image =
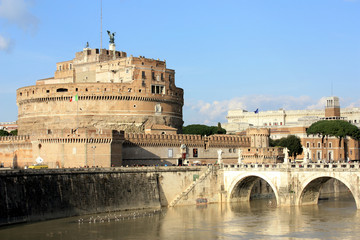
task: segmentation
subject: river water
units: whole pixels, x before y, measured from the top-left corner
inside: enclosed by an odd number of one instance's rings
[[[254,200],[246,204],[235,203],[231,204],[212,204],[197,206],[181,206],[163,210],[117,212],[69,218],[35,223],[14,225],[0,228],[0,240],[23,240],[59,239],[66,240],[76,239],[97,240],[128,239],[168,239],[173,240],[182,239],[187,240],[198,239],[344,239],[359,239],[360,233],[360,210],[356,210],[354,198],[348,197],[342,199],[319,201],[319,205],[295,207],[274,207],[269,200]]]

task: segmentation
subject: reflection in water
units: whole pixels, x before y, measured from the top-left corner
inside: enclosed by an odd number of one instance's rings
[[[102,239],[106,240],[115,239],[228,239],[357,239],[360,232],[360,223],[359,212],[356,208],[354,200],[350,198],[325,201],[319,201],[319,205],[295,207],[274,207],[269,204],[269,199],[252,201],[248,203],[208,204],[210,205],[176,207],[156,212],[140,212],[112,213],[110,220],[88,223],[91,217],[105,220],[109,213],[97,216],[84,216],[37,223],[16,225],[0,229],[0,239],[18,240],[25,239],[33,240],[46,239],[85,239],[89,240]]]

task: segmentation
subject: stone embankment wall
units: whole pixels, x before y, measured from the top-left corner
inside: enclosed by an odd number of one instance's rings
[[[0,225],[4,225],[23,222],[38,221],[101,212],[106,212],[133,209],[159,208],[167,205],[188,186],[193,183],[194,179],[206,171],[206,167],[146,167],[142,168],[77,169],[15,170],[0,171]],[[197,197],[205,197],[207,189],[202,189],[192,194],[186,203],[194,204]],[[206,188],[212,188],[209,184]]]

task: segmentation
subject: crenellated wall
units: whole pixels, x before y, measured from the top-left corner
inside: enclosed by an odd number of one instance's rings
[[[33,156],[32,144],[30,136],[4,136],[0,138],[0,162],[4,167],[8,167],[15,168],[23,166],[23,162],[29,162],[32,160]]]
[[[182,158],[182,153],[186,152],[186,158],[191,163],[215,164],[218,159],[218,154],[217,152],[220,148],[223,152],[222,157],[224,163],[236,163],[238,160],[239,149],[250,149],[250,138],[246,136],[230,135],[216,135],[208,136],[180,134],[173,135],[155,134],[142,134],[126,133],[123,149],[123,165],[170,165],[177,164],[179,158]],[[252,156],[258,152],[251,150]],[[264,152],[265,156],[270,156],[268,152]],[[185,146],[185,149],[181,149],[181,146]]]
[[[40,157],[49,168],[60,168],[94,166],[105,167],[118,166],[122,166],[122,145],[124,140],[122,131],[117,131],[105,130],[101,131],[81,129],[75,131],[67,129],[63,129],[46,134],[35,136],[24,136],[0,137],[0,160],[4,167],[16,167],[22,168],[30,166],[36,163],[36,158]]]

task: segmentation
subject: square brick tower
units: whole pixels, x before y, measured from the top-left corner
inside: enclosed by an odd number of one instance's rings
[[[325,119],[340,119],[340,109],[339,98],[334,96],[330,97],[329,96],[326,100],[325,113]]]

